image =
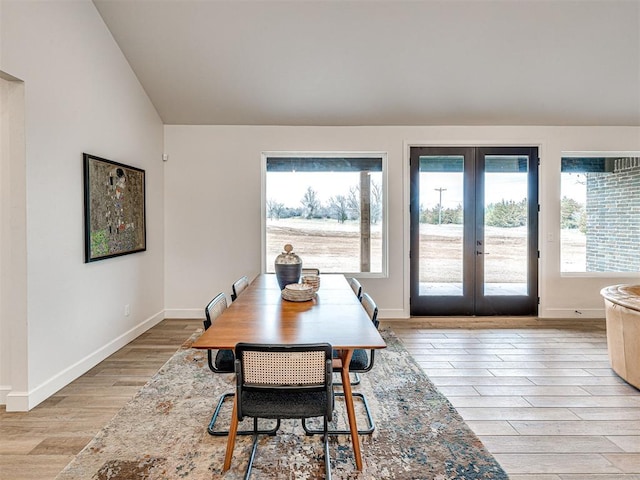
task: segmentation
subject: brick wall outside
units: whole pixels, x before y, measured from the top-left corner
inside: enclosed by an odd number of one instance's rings
[[[586,174],[587,184],[586,219],[587,228],[586,237],[586,270],[594,272],[605,271],[613,272],[640,271],[640,157],[615,159],[612,172],[600,173],[592,172]]]

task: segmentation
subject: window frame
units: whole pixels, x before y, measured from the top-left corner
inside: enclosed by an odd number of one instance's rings
[[[319,158],[358,158],[363,157],[380,158],[382,165],[382,218],[381,239],[382,243],[381,252],[381,272],[338,272],[348,276],[354,276],[360,278],[388,278],[388,259],[389,255],[388,238],[389,227],[388,222],[388,153],[381,151],[262,151],[261,157],[261,272],[266,273],[267,262],[274,261],[270,258],[266,258],[267,210],[266,206],[267,200],[266,184],[267,180],[267,159],[280,157]]]

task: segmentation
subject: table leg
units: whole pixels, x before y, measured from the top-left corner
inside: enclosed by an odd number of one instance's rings
[[[234,395],[233,406],[231,421],[228,437],[227,445],[223,469],[224,472],[230,469],[232,458],[238,425],[237,410],[237,395]]]
[[[362,462],[358,431],[353,400],[348,366],[349,366],[353,352],[353,350],[342,350],[340,355],[343,367],[341,370],[341,379],[342,379],[345,402],[347,410],[354,454],[357,470],[362,470]]]

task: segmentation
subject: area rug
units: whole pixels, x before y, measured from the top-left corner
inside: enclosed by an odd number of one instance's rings
[[[222,468],[227,438],[210,436],[206,428],[221,393],[233,391],[233,375],[214,374],[208,369],[206,352],[190,348],[194,334],[140,391],[56,478],[57,480],[220,479],[230,480],[242,478],[250,452],[251,436],[237,437],[231,470],[223,473]],[[445,397],[434,386],[390,329],[381,329],[388,348],[377,352],[373,371],[361,375],[361,383],[353,391],[365,393],[377,427],[373,434],[360,436],[364,467],[361,472],[356,471],[349,435],[330,436],[331,471],[334,479],[369,479],[445,480],[508,479],[507,475]],[[299,421],[286,420],[276,436],[263,436],[260,441],[252,473],[252,479],[312,480],[325,478],[322,435],[305,436]],[[336,401],[336,421],[339,428],[345,428],[344,405]],[[231,406],[220,413],[223,419],[230,418]],[[362,415],[361,403],[356,401],[358,416]],[[364,419],[359,418],[359,426],[364,426]]]

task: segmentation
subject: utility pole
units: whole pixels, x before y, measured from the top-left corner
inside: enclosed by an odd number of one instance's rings
[[[439,192],[439,201],[438,224],[441,225],[442,215],[442,192],[448,190],[445,188],[439,187],[441,188],[435,188],[434,190]]]

